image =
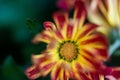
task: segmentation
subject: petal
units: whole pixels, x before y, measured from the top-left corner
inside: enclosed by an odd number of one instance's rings
[[[85,39],[79,43],[82,45],[92,44],[99,45],[105,45],[103,46],[108,47],[108,42],[106,38],[103,34],[99,33],[93,33],[95,34],[91,34],[89,38],[89,35],[87,39],[86,37],[86,41]]]
[[[67,31],[66,35],[68,39],[72,37],[73,27],[73,25],[69,24],[67,25],[67,29],[66,33]]]
[[[86,16],[86,10],[84,2],[83,2],[80,0],[76,0],[75,5],[74,17],[75,19],[79,19],[83,16]]]
[[[53,14],[53,18],[56,24],[57,28],[58,29],[62,29],[67,22],[68,18],[68,13],[62,12],[57,12]]]
[[[106,80],[120,80],[120,67],[106,67],[108,66],[104,67],[101,71],[101,73],[105,76]]]
[[[57,40],[60,41],[63,39],[63,35],[61,34],[60,30],[58,30],[52,22],[44,22],[44,26],[47,32],[50,32],[48,33],[52,34],[52,38]]]
[[[38,64],[43,62],[47,60],[47,56],[45,54],[35,55],[33,53],[32,58],[32,63],[34,64]]]
[[[35,66],[32,66],[28,68],[25,72],[25,74],[26,74],[28,78],[33,80],[37,78],[41,75],[39,68]]]
[[[37,43],[43,41],[41,42],[50,43],[52,38],[52,34],[48,31],[44,31],[41,33],[37,34],[33,40],[32,41],[33,43]]]
[[[85,52],[90,56],[94,55],[94,57],[99,59],[102,60],[107,59],[108,55],[108,42],[106,38],[105,39],[104,35],[97,33],[95,34],[93,34],[79,41],[80,47],[80,49],[84,51]]]
[[[91,80],[104,80],[104,76],[103,78],[99,73],[93,72],[91,73],[89,73],[89,75],[91,78]]]
[[[119,6],[119,1],[117,0],[108,0],[108,7],[109,5],[108,9],[109,7],[108,12],[108,18],[109,22],[112,26],[119,25],[120,25],[120,16],[119,9],[118,4]]]
[[[89,65],[91,65],[91,67],[90,67],[92,71],[97,71],[98,69],[101,70],[102,69],[104,65],[103,66],[102,62],[98,61],[95,59],[91,59],[83,55],[81,56],[86,60]],[[86,64],[86,66],[87,66],[87,65]],[[89,69],[88,70],[89,72]]]
[[[93,71],[94,70],[93,65],[94,67],[93,63],[92,63],[88,61],[87,62],[87,58],[86,60],[83,56],[79,55],[81,56],[77,56],[79,57],[77,58],[79,62],[78,62],[82,68],[82,70],[86,70]]]
[[[70,19],[68,24],[67,25],[66,35],[68,39],[74,40],[75,35],[77,31],[78,26],[77,25],[77,21]]]
[[[58,80],[69,80],[65,70],[63,69],[61,69],[60,74],[60,79]]]
[[[44,28],[47,30],[45,30],[41,33],[35,36],[35,38],[33,40],[34,43],[38,43],[38,42],[42,41],[46,43],[50,43],[51,41],[51,40],[55,39],[53,36],[52,32],[51,34],[51,29],[53,33],[56,29],[55,25],[51,22],[47,21],[45,22],[44,23]]]
[[[44,28],[47,29],[56,30],[56,28],[54,24],[54,23],[47,21],[45,22],[44,23]]]
[[[90,80],[88,75],[87,75],[84,73],[79,71],[79,74],[81,78],[81,80]],[[92,78],[92,80],[93,80],[93,79]],[[97,79],[96,78],[96,80],[97,80]]]
[[[78,33],[76,35],[77,40],[78,40],[84,37],[85,36],[86,36],[94,31],[95,31],[95,30],[98,26],[94,24],[90,23],[89,24],[85,24],[84,26],[80,28],[80,32],[79,30]]]
[[[70,79],[76,80],[75,79],[75,74],[72,69],[70,71],[69,69],[69,73]]]
[[[120,68],[114,68],[111,74],[111,76],[112,74],[115,78],[120,79]]]
[[[49,72],[50,74],[50,72],[52,69],[52,67],[57,63],[55,62],[47,62],[45,63],[40,65],[41,73],[42,76],[46,76]]]
[[[80,64],[78,63],[76,63],[75,66],[77,73],[79,76],[78,78],[81,78],[78,80],[90,80],[88,76],[88,74],[87,76],[84,72],[84,70],[82,70],[82,68]]]
[[[51,80],[58,80],[59,78],[59,74],[61,70],[60,65],[59,67],[57,63],[53,68],[51,72]]]
[[[75,5],[75,9],[73,17],[74,17],[74,20],[79,20],[78,26],[81,27],[83,26],[86,16],[87,13],[86,10],[84,2],[83,2],[80,0],[76,0]]]

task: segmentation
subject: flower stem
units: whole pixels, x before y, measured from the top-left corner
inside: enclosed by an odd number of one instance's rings
[[[109,48],[109,55],[112,55],[115,51],[116,50],[120,47],[120,40],[118,38],[115,42],[115,43],[112,44]]]

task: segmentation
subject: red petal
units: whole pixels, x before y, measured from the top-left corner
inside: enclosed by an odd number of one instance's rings
[[[45,53],[41,58],[41,54],[40,56],[40,58],[39,55],[32,55],[32,60],[33,64],[39,64],[47,60]],[[39,57],[35,57],[37,56],[38,56]]]
[[[107,66],[103,73],[104,74],[105,74],[105,76],[112,76],[116,78],[117,80],[120,79],[120,67],[116,68],[112,67],[114,68],[108,67]],[[104,72],[105,72],[105,73],[104,73]]]
[[[83,16],[86,16],[86,10],[84,2],[83,2],[80,0],[76,0],[75,5],[75,10],[74,17],[75,19],[79,19]]]
[[[58,30],[56,31],[55,32],[56,36],[60,39],[63,39],[63,36],[59,30]]]
[[[67,26],[67,38],[71,38],[72,36],[73,29],[73,25],[69,24]]]
[[[73,70],[69,71],[70,78],[73,79],[75,78],[75,75],[73,71],[71,71]]]
[[[51,33],[49,32],[51,31],[45,30],[41,33],[37,34],[33,40],[32,41],[33,43],[37,43],[41,41],[46,42],[44,43],[49,43],[51,40],[53,38]]]
[[[97,71],[99,68],[99,72],[103,67],[105,65],[102,65],[102,62],[98,62],[98,61],[94,59],[90,59],[87,57],[83,55],[81,56],[83,57],[87,60],[85,61],[89,61],[87,62],[89,63],[94,67],[90,67]]]
[[[67,13],[57,12],[53,14],[53,17],[58,29],[62,29],[63,25],[67,22],[68,18],[68,14]]]
[[[102,56],[103,58],[107,58],[104,60],[107,60],[108,56],[108,49],[107,48],[103,49],[95,48],[97,52],[95,53],[99,55],[97,56]]]
[[[82,27],[81,31],[83,32],[79,35],[78,39],[79,39],[90,33],[89,34],[92,32],[99,26],[95,25],[95,24],[91,24],[90,23],[85,25],[84,27]],[[83,30],[83,31],[82,30]]]
[[[108,46],[108,42],[104,35],[103,35],[100,33],[94,33],[96,34],[91,34],[91,36],[95,36],[95,37],[88,39],[80,43],[84,45],[86,44],[93,43],[94,45],[95,42],[98,43],[99,46],[99,43],[106,46],[107,47]],[[97,44],[96,43],[96,45],[97,45]]]
[[[40,71],[38,67],[36,66],[32,66],[28,68],[25,72],[26,73],[28,78],[33,80],[34,79],[38,78],[40,75]]]
[[[118,78],[116,79],[120,78],[120,70],[118,71],[113,71],[111,75],[112,75],[116,78]]]
[[[100,80],[100,79],[99,75],[101,74],[95,73],[90,73],[90,77],[91,75],[92,80]]]
[[[67,80],[67,76],[65,71],[64,69],[63,76],[63,80]]]
[[[46,65],[45,64],[42,68],[41,66],[41,70],[45,71],[52,67],[54,67],[52,66],[56,63],[50,63]]]
[[[47,21],[45,22],[44,23],[44,28],[47,29],[56,30],[56,28],[54,24],[54,23]]]
[[[50,73],[52,74],[51,79],[52,80],[58,80],[56,79],[60,76],[59,75],[61,68],[56,66],[57,68],[56,67],[55,72]],[[53,76],[53,74],[54,74],[54,75]]]
[[[81,79],[82,80],[90,80],[88,76],[83,72],[82,72],[81,68],[82,68],[79,63],[76,63],[76,68],[79,75]]]

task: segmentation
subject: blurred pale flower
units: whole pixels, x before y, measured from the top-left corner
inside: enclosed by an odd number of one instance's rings
[[[51,77],[51,80],[67,80],[71,79],[78,80],[98,80],[94,77],[91,76],[96,76],[95,74],[100,72],[104,68],[103,61],[107,60],[108,44],[106,39],[102,34],[95,31],[98,26],[94,24],[90,23],[84,24],[84,21],[86,17],[86,13],[85,6],[82,1],[77,0],[75,3],[75,8],[74,15],[72,19],[68,19],[68,13],[60,12],[55,13],[53,16],[55,23],[49,22],[49,21],[44,23],[45,30],[43,30],[43,32],[37,35],[33,41],[36,42],[42,41],[46,43],[47,43],[47,48],[42,54],[38,55],[32,55],[32,61],[33,65],[26,70],[26,73],[29,79],[35,79],[41,76],[45,76],[50,73]]]
[[[106,34],[108,34],[111,29],[112,31],[112,28],[119,27],[120,29],[120,0],[93,0],[89,1],[89,0],[88,1],[86,0],[87,5],[88,15],[89,20],[101,26],[101,27],[98,28],[98,30]]]

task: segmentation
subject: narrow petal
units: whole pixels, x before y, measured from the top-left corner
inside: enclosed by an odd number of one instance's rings
[[[84,2],[83,2],[80,0],[76,0],[75,5],[74,17],[75,19],[79,19],[83,16],[86,16],[86,10]]]
[[[38,43],[42,41],[42,42],[49,43],[51,42],[52,36],[50,32],[48,31],[44,31],[41,33],[37,34],[33,40],[31,41],[34,43]]]
[[[46,62],[48,63],[41,64],[40,67],[41,71],[41,75],[44,76],[49,75],[47,74],[51,72],[50,71],[52,70],[52,67],[57,63],[55,62]]]
[[[75,80],[75,74],[72,69],[69,71],[70,80],[71,79]]]
[[[71,38],[72,36],[73,29],[73,25],[68,24],[67,29],[67,34],[66,32],[67,38]]]
[[[45,54],[35,55],[33,53],[32,58],[32,63],[34,64],[38,64],[43,62],[47,60],[47,56]]]
[[[88,74],[87,76],[84,72],[84,70],[82,70],[82,68],[80,64],[78,63],[76,63],[75,67],[77,72],[79,75],[80,80],[90,80],[88,76]]]
[[[32,66],[28,68],[25,72],[25,74],[26,74],[28,78],[33,80],[37,78],[41,75],[39,68],[36,66]]]
[[[89,58],[85,56],[81,56],[88,62],[86,63],[90,63],[88,64],[92,66],[89,68],[93,68],[93,71],[97,71],[99,69],[100,71],[103,67],[102,62],[97,61],[97,59],[95,62],[95,59],[89,59]]]
[[[95,65],[93,64],[82,56],[80,56],[82,55],[78,56],[78,61],[80,62],[77,62],[81,65],[82,69],[82,70],[86,70],[93,71],[94,70],[93,66]]]
[[[56,28],[54,24],[55,23],[49,22],[51,21],[48,21],[44,22],[44,28],[47,29],[56,30]]]
[[[60,74],[60,79],[58,80],[69,80],[65,70],[63,69],[61,69]]]
[[[81,41],[80,44],[83,45],[89,44],[93,43],[91,44],[96,44],[97,46],[97,44],[106,46],[107,48],[108,46],[108,42],[104,35],[100,33],[95,33],[97,34],[93,34],[89,35],[91,36],[91,38],[87,37],[89,38],[85,40],[84,38],[84,41]]]
[[[60,30],[57,29],[53,23],[48,21],[49,22],[44,22],[44,26],[47,32],[48,31],[51,35],[52,33],[52,38],[57,39],[55,40],[61,41],[63,39],[63,35],[61,34]]]
[[[77,40],[81,39],[81,38],[86,36],[94,31],[95,31],[95,30],[98,26],[94,24],[90,23],[85,25],[79,30],[81,31],[78,31],[78,33],[76,35]]]
[[[68,19],[68,13],[62,12],[57,12],[53,14],[53,17],[57,27],[57,29],[62,29],[66,23]]]
[[[73,16],[75,20],[79,20],[78,26],[81,27],[83,26],[86,16],[87,13],[86,10],[84,2],[80,0],[76,0],[75,3],[75,8],[74,15]]]
[[[59,74],[61,70],[61,69],[60,65],[59,67],[57,63],[53,68],[51,72],[51,80],[58,80],[59,78]]]
[[[91,78],[91,80],[101,80],[101,78],[99,77],[101,77],[99,73],[93,72],[94,73],[89,73],[89,74]],[[103,79],[103,78],[102,77],[102,79]]]

